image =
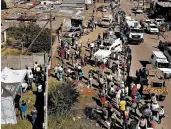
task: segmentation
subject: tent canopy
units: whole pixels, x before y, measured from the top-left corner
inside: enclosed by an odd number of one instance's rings
[[[1,82],[1,97],[9,97],[10,96],[14,98],[16,94],[16,92],[18,89],[20,85],[20,83],[5,83]]]
[[[27,73],[27,70],[26,69],[20,70],[13,70],[9,68],[6,67],[2,70],[1,75],[1,82],[6,83],[19,83],[23,81]]]

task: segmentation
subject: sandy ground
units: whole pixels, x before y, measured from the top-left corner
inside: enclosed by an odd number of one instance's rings
[[[152,51],[156,51],[154,50],[160,51],[157,48],[159,41],[156,35],[152,35],[146,34],[144,36],[145,38],[144,43],[139,45],[133,45],[131,46],[132,50],[132,60],[131,73],[134,77],[136,69],[141,68],[142,68],[140,61],[148,61],[151,55]],[[131,16],[138,20],[143,19],[145,19],[144,15],[140,14],[138,14],[135,18],[134,14],[131,13],[131,8],[133,7],[133,3],[132,6],[128,1],[122,0],[121,0],[121,7],[128,15],[131,14]],[[171,116],[171,111],[170,109],[171,105],[171,101],[168,100],[171,98],[171,93],[170,95],[169,93],[164,102],[160,102],[160,105],[164,105],[165,107],[165,111],[168,116]],[[169,118],[164,118],[162,124],[158,125],[157,126],[155,129],[162,129],[162,126],[165,129],[170,129],[171,127],[170,128],[171,119]],[[163,39],[163,37],[160,37],[160,40],[164,40],[171,41],[171,36],[168,35],[171,35],[171,32],[170,32],[166,34],[165,33],[166,39]],[[168,80],[167,82],[167,86],[170,92],[171,90],[171,80]]]

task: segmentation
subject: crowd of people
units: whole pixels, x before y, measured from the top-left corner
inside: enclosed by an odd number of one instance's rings
[[[99,33],[96,41],[92,41],[91,42],[89,38],[87,42],[86,49],[89,54],[82,54],[83,48],[83,44],[80,37],[75,37],[73,36],[71,41],[73,46],[71,47],[69,43],[59,40],[60,45],[58,49],[59,59],[60,57],[61,64],[58,63],[54,68],[55,72],[55,76],[57,80],[62,81],[64,76],[68,79],[73,80],[78,80],[82,81],[83,77],[87,82],[87,88],[93,88],[95,80],[97,82],[97,86],[99,90],[99,94],[100,106],[102,110],[102,115],[101,119],[105,121],[111,128],[117,127],[117,121],[119,121],[121,128],[130,129],[140,129],[155,128],[157,122],[160,124],[165,116],[164,106],[159,106],[157,99],[155,94],[151,94],[151,98],[149,102],[144,101],[142,89],[144,85],[148,85],[148,80],[147,78],[148,74],[145,68],[136,71],[136,79],[134,79],[130,76],[132,57],[132,53],[131,49],[127,44],[123,44],[122,48],[122,52],[114,54],[114,59],[108,58],[107,63],[101,62],[93,55],[100,47],[103,43],[103,41],[106,37],[105,33],[103,33],[103,36]],[[88,78],[85,77],[82,68],[87,66],[91,64],[91,69],[84,71],[88,73]],[[110,32],[113,28],[113,25],[109,28]],[[109,34],[110,37],[114,32]],[[62,32],[60,28],[60,34]],[[106,72],[109,70],[111,72]]]
[[[45,84],[45,72],[42,67],[42,66],[35,62],[33,67],[34,68],[26,67],[27,71],[27,75],[23,84],[22,82],[21,89],[20,87],[15,98],[15,105],[17,112],[17,114],[16,114],[19,118],[24,120],[25,119],[29,119],[29,115],[31,118],[31,123],[34,125],[36,121],[38,114],[38,112],[37,107],[33,107],[33,108],[30,113],[31,114],[27,114],[28,112],[28,106],[29,104],[24,100],[22,96],[27,92],[30,90],[38,95],[42,95],[43,93],[44,88]],[[33,85],[35,85],[37,89],[36,88],[36,92],[33,88]],[[20,103],[21,101],[21,105]]]

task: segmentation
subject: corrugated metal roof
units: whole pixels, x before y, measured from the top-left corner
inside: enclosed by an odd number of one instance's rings
[[[80,4],[84,3],[85,5],[85,0],[65,0],[61,3],[66,4],[79,4],[80,2]]]

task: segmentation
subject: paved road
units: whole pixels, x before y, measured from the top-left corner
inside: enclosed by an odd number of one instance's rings
[[[140,61],[148,61],[151,55],[152,51],[156,51],[154,50],[160,51],[157,48],[157,47],[159,40],[158,40],[156,35],[152,35],[146,34],[144,36],[144,43],[143,43],[139,45],[131,45],[132,51],[132,60],[131,73],[134,77],[135,75],[135,71],[138,69],[143,67]],[[121,7],[127,14],[128,16],[130,13],[133,18],[138,20],[145,19],[144,15],[143,14],[139,14],[135,16],[136,15],[132,14],[131,8],[133,8],[133,4],[130,4],[130,2],[123,0],[121,0]],[[160,105],[164,105],[166,111],[165,111],[168,116],[171,116],[171,101],[169,101],[170,96],[171,97],[170,93],[166,98],[165,101],[160,103]],[[169,127],[171,122],[171,119],[169,118],[165,118],[162,123],[161,125],[157,125],[156,129],[162,129],[163,126],[164,128],[165,129],[170,129],[171,127]],[[169,87],[169,91],[171,91],[171,80],[170,80],[168,81],[167,82],[167,86]],[[164,40],[163,37],[160,37],[160,40]]]

